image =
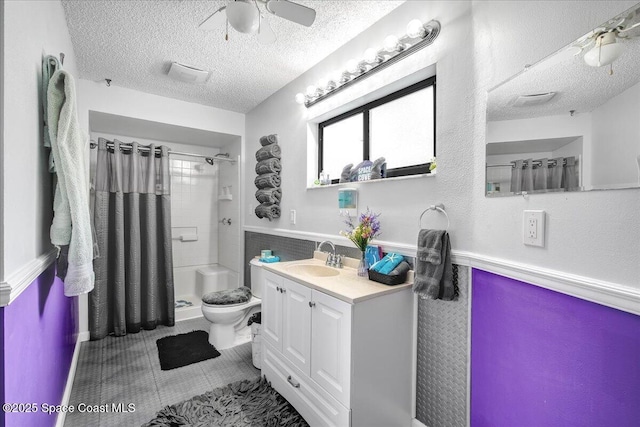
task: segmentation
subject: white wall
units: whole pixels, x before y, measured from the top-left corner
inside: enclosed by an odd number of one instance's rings
[[[252,153],[259,148],[258,137],[271,133],[279,133],[283,152],[283,217],[271,223],[256,218],[250,208],[245,211],[245,224],[250,227],[328,234],[337,236],[342,224],[336,212],[337,191],[336,187],[308,190],[307,165],[314,167],[308,157],[306,121],[323,115],[295,104],[294,95],[345,63],[348,58],[358,56],[370,45],[378,46],[388,33],[401,34],[411,18],[438,19],[442,24],[441,35],[434,45],[316,105],[329,111],[383,85],[437,62],[437,120],[438,174],[433,177],[374,183],[360,185],[359,204],[382,213],[383,240],[405,244],[415,244],[419,214],[430,204],[443,201],[451,218],[452,245],[454,249],[547,268],[640,288],[640,225],[634,217],[640,209],[639,190],[534,195],[529,197],[485,198],[485,125],[487,90],[515,73],[576,39],[604,21],[631,6],[635,2],[449,2],[407,2],[247,114],[247,133],[246,204],[255,206],[252,187],[254,175]],[[522,213],[524,209],[546,209],[548,231],[546,248],[525,247],[522,243]],[[291,208],[298,211],[298,224],[290,225],[288,213]]]
[[[451,218],[453,245],[459,248],[471,233],[471,223],[466,220],[473,178],[470,166],[471,123],[463,118],[473,116],[471,98],[467,96],[472,93],[472,59],[470,4],[465,2],[443,2],[407,2],[272,96],[247,115],[247,133],[246,202],[248,206],[255,206],[253,182],[255,175],[253,153],[259,148],[258,137],[278,132],[282,149],[282,218],[272,222],[255,217],[252,208],[245,211],[246,225],[329,234],[339,241],[338,232],[344,228],[343,219],[338,214],[337,187],[318,188],[310,190],[306,188],[315,173],[315,145],[307,143],[307,120],[319,121],[328,114],[355,100],[361,104],[367,101],[366,95],[407,76],[422,80],[433,72],[424,68],[437,62],[437,141],[438,175],[434,176],[352,185],[359,188],[358,201],[361,211],[367,207],[382,214],[382,240],[415,245],[420,213],[431,204],[443,201]],[[388,34],[404,34],[406,24],[413,18],[440,20],[443,31],[433,45],[418,52],[307,110],[294,102],[294,95],[337,69],[342,68],[349,58],[361,56],[365,49],[371,46],[380,47]],[[297,225],[290,225],[289,219],[289,209],[297,210]],[[442,220],[434,215],[431,224],[441,224]],[[307,173],[307,163],[311,169]]]
[[[640,83],[636,85],[605,103],[592,112],[593,139],[602,143],[594,145],[592,153],[594,161],[593,176],[593,185],[598,186],[629,184],[640,184],[640,172],[637,159],[640,154]]]
[[[0,279],[7,278],[31,261],[50,250],[49,229],[52,216],[51,176],[48,172],[48,160],[49,150],[42,146],[41,69],[43,56],[49,54],[58,56],[61,51],[65,53],[64,68],[77,78],[76,62],[62,6],[59,1],[3,1],[4,12],[3,17],[4,73],[4,104],[8,107],[3,109],[2,181],[4,182],[2,224],[4,232],[3,253],[4,275]]]
[[[606,20],[634,5],[636,1],[604,2],[521,2],[479,1],[473,3],[475,89],[473,95],[475,100],[474,129],[472,153],[475,160],[467,165],[477,178],[473,184],[470,221],[475,223],[468,248],[477,253],[538,266],[640,288],[640,224],[636,219],[640,206],[640,189],[574,193],[557,193],[534,195],[529,197],[485,198],[483,186],[486,104],[487,90],[519,71],[527,64],[531,64],[578,38]],[[547,213],[546,248],[527,247],[521,244],[522,214],[523,209],[544,209]]]

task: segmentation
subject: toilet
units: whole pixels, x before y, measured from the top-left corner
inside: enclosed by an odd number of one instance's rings
[[[201,308],[204,317],[210,322],[209,337],[209,343],[219,350],[230,348],[251,341],[251,330],[247,325],[248,318],[261,310],[262,270],[261,263],[255,259],[250,262],[251,267],[251,291],[244,287],[211,292],[203,296]],[[207,282],[206,272],[197,272],[202,276],[198,279]]]

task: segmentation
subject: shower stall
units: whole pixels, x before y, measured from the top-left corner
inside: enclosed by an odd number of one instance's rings
[[[238,287],[240,282],[241,255],[240,212],[240,174],[241,137],[237,136],[91,111],[90,116],[90,129],[92,142],[102,138],[112,141],[116,139],[126,144],[137,142],[141,147],[151,145],[169,147],[171,216],[171,237],[176,321],[202,316],[201,299],[204,294],[213,291]],[[95,168],[96,159],[95,150],[91,150],[91,167]]]
[[[212,165],[202,160],[175,155],[171,160],[172,228],[175,297],[176,303],[176,321],[201,316],[201,297],[208,292],[235,288],[239,286],[239,193],[239,144],[222,147],[219,153],[212,155],[214,160]]]

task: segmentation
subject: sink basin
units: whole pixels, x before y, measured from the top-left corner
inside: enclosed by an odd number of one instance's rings
[[[328,277],[340,275],[338,271],[330,267],[314,264],[298,264],[287,267],[286,270],[292,273],[296,274],[300,274],[307,275],[315,277]]]

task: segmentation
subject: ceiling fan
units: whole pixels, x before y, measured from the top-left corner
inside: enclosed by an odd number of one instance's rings
[[[309,27],[313,24],[316,16],[316,11],[300,4],[285,0],[234,0],[217,10],[201,23],[199,28],[205,30],[213,30],[226,28],[227,32],[225,37],[228,41],[228,29],[229,25],[237,31],[243,33],[257,33],[259,42],[263,44],[275,43],[276,37],[267,20],[266,15],[258,6],[258,2],[264,5],[265,11],[272,15]]]
[[[610,65],[624,53],[624,44],[620,41],[640,36],[640,31],[640,22],[628,23],[639,16],[635,11],[618,21],[609,21],[608,25],[597,28],[587,34],[576,41],[568,50],[576,56],[585,51],[584,60],[587,65],[594,67],[599,67]]]

